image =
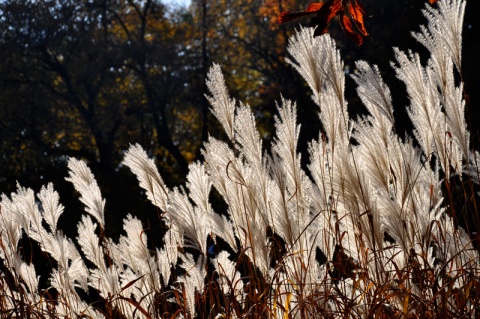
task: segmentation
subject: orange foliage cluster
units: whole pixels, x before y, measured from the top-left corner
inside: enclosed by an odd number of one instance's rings
[[[281,2],[274,0],[264,0],[259,10],[259,14],[262,18],[266,18],[269,22],[269,26],[271,30],[276,30],[278,27],[277,21],[277,17],[280,15],[284,8],[293,8],[296,4],[296,0],[284,0]]]

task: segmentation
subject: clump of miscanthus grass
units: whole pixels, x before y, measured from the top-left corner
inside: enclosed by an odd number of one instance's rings
[[[2,195],[0,206],[0,312],[2,318],[281,318],[444,318],[475,317],[479,315],[479,254],[473,243],[479,219],[474,188],[479,184],[479,152],[471,149],[466,122],[463,83],[455,78],[461,71],[461,35],[465,0],[441,0],[437,8],[427,7],[424,12],[429,23],[413,36],[429,50],[431,56],[425,66],[416,54],[395,49],[396,61],[392,65],[400,79],[405,83],[410,100],[408,112],[414,126],[415,147],[412,137],[401,139],[395,132],[391,96],[376,67],[360,60],[353,75],[359,95],[370,114],[356,119],[350,119],[344,97],[345,74],[340,56],[328,34],[313,38],[313,29],[303,28],[290,39],[288,62],[308,81],[324,130],[309,144],[308,169],[304,171],[297,147],[300,128],[296,119],[296,105],[282,97],[275,120],[276,136],[269,151],[264,151],[251,108],[229,97],[220,66],[213,64],[207,79],[211,109],[225,130],[227,142],[210,137],[203,147],[203,161],[190,164],[185,187],[170,189],[165,185],[153,161],[139,145],[133,145],[126,153],[124,163],[137,177],[149,200],[158,208],[167,227],[162,247],[147,247],[147,235],[140,220],[130,215],[124,220],[124,233],[117,242],[105,236],[104,200],[93,174],[84,162],[70,158],[68,179],[79,193],[86,211],[78,225],[78,238],[67,238],[56,225],[64,209],[51,183],[37,192],[20,186],[9,196]],[[47,287],[40,287],[37,272],[21,245],[26,242],[44,252],[52,266]],[[464,229],[457,223],[459,189],[472,223]],[[226,211],[218,212],[211,206],[212,186],[226,205]]]

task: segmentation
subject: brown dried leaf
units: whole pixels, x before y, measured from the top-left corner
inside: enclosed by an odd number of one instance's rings
[[[355,31],[354,29],[353,31],[353,25],[350,18],[344,13],[342,13],[340,17],[340,23],[344,32],[349,39],[353,42],[359,46],[363,44],[363,36]]]
[[[315,2],[310,4],[305,10],[296,12],[283,11],[278,18],[278,23],[284,23],[306,16],[312,16],[311,26],[316,28],[313,36],[318,36],[327,32],[328,25],[335,16],[339,16],[341,25],[348,38],[358,45],[363,44],[363,37],[368,35],[364,22],[365,11],[359,0],[328,0],[324,2]]]
[[[350,0],[350,4],[348,7],[348,11],[356,27],[360,32],[363,36],[368,36],[368,33],[365,27],[364,21],[364,17],[366,13],[363,7],[359,1],[357,0],[352,0],[351,2]]]

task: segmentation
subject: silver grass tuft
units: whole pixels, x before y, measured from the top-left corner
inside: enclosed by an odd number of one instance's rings
[[[212,112],[220,122],[230,140],[234,140],[235,100],[230,98],[220,66],[214,63],[207,75],[207,86],[212,96],[206,96],[212,107]]]
[[[104,212],[105,201],[101,196],[101,192],[93,175],[87,165],[82,161],[72,158],[68,161],[69,177],[65,179],[71,182],[75,188],[81,195],[80,200],[86,207],[86,211],[99,222],[102,229],[105,227]]]
[[[163,211],[167,211],[167,206],[168,190],[163,181],[155,165],[153,160],[149,158],[145,151],[142,149],[140,145],[136,144],[137,145],[131,145],[127,152],[126,152],[123,164],[130,168],[131,171],[136,175],[141,187],[146,191],[147,197],[152,203]]]

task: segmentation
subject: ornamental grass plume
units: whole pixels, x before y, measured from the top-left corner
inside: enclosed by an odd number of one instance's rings
[[[124,222],[125,234],[116,242],[105,236],[104,200],[93,175],[85,162],[69,159],[69,179],[79,193],[86,212],[79,223],[76,241],[68,238],[57,228],[57,221],[65,210],[52,184],[42,188],[35,199],[34,191],[21,187],[9,196],[2,195],[0,206],[0,310],[3,318],[238,318],[242,317],[297,318],[434,317],[438,318],[477,317],[480,308],[479,255],[472,242],[473,231],[461,228],[455,218],[450,180],[457,178],[468,183],[478,183],[479,152],[471,149],[465,115],[463,84],[455,75],[461,72],[461,35],[465,0],[441,0],[437,9],[427,8],[424,13],[429,23],[413,36],[431,52],[425,66],[417,54],[395,49],[396,61],[392,63],[398,78],[405,83],[410,100],[408,112],[414,126],[413,137],[400,138],[395,131],[395,119],[390,92],[377,67],[360,60],[352,77],[358,86],[357,92],[369,113],[356,119],[350,118],[344,96],[345,76],[340,55],[329,35],[314,37],[315,29],[301,28],[290,40],[288,61],[305,79],[312,90],[324,131],[309,144],[308,159],[302,159],[297,148],[300,129],[295,103],[281,97],[275,119],[276,134],[270,150],[265,150],[250,107],[230,97],[219,65],[214,64],[208,73],[207,84],[212,111],[226,132],[227,141],[210,136],[203,147],[203,162],[190,163],[186,186],[171,189],[166,186],[154,163],[140,145],[132,145],[126,153],[123,164],[132,170],[152,204],[160,209],[167,228],[162,247],[148,247],[147,235],[140,220],[128,214]],[[52,261],[48,287],[39,287],[39,278],[33,265],[22,252],[21,238],[35,242]],[[222,198],[228,209],[217,212],[210,202],[212,187]],[[86,303],[85,294],[98,294],[98,301]]]

